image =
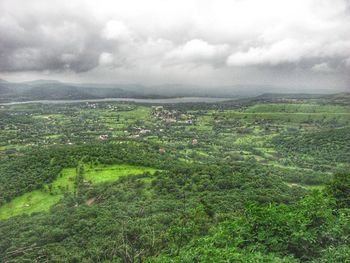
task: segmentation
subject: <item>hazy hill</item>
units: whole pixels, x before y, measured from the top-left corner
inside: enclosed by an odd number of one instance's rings
[[[289,94],[276,93],[282,88],[260,85],[258,86],[246,85],[224,86],[212,87],[189,85],[171,84],[148,86],[136,84],[120,84],[66,83],[55,80],[37,80],[18,83],[10,82],[0,79],[0,102],[22,101],[41,100],[62,100],[85,99],[97,99],[122,97],[145,98],[189,97],[223,97],[234,98],[253,97],[258,96],[263,99],[294,98],[319,98],[325,95],[315,94],[305,94],[301,93]],[[341,100],[342,96],[340,96],[336,99]],[[270,93],[265,93],[267,89]]]

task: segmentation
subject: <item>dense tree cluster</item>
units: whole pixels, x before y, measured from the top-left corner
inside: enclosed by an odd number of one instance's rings
[[[328,129],[305,134],[301,133],[290,136],[283,135],[276,137],[273,141],[277,148],[280,149],[282,154],[287,156],[290,160],[300,166],[304,166],[318,170],[326,169],[333,166],[335,162],[350,163],[350,127],[343,127],[345,128],[332,129],[328,130]],[[310,162],[307,162],[308,157],[312,157],[314,161],[312,166],[310,166]],[[305,158],[296,158],[297,154],[301,155]]]
[[[37,213],[30,216],[19,216],[0,222],[0,231],[5,234],[0,242],[0,251],[5,260],[65,262],[96,262],[106,260],[112,262],[135,262],[139,261],[154,262],[217,262],[228,260],[234,260],[246,262],[325,262],[333,255],[332,262],[344,262],[350,252],[348,239],[350,228],[348,218],[350,211],[343,197],[349,190],[349,175],[337,176],[329,185],[329,191],[307,193],[301,189],[288,188],[276,177],[260,174],[257,169],[248,167],[235,169],[215,167],[209,168],[201,164],[196,167],[174,168],[169,171],[156,173],[153,177],[148,174],[121,178],[119,182],[102,184],[92,188],[82,188],[79,195],[69,195],[47,213]],[[87,205],[86,200],[96,197],[96,202],[92,205]],[[147,183],[147,178],[152,178],[152,184]]]

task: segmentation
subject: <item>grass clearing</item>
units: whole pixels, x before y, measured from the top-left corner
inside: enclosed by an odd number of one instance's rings
[[[76,175],[76,168],[64,168],[58,178],[50,184],[45,185],[42,189],[32,191],[17,197],[0,207],[0,219],[5,219],[22,214],[30,214],[36,212],[48,211],[50,207],[59,202],[64,195],[64,193],[73,192],[75,188],[74,183]],[[92,167],[85,165],[83,175],[84,179],[94,184],[106,182],[112,182],[117,180],[122,176],[142,174],[148,172],[153,175],[156,170],[155,168],[121,164],[123,165],[100,165]]]
[[[140,166],[128,165],[109,165],[107,166],[101,165],[97,166],[91,167],[85,166],[83,175],[85,180],[90,181],[94,184],[96,183],[111,182],[118,180],[122,176],[142,174],[148,172],[152,175],[157,170],[153,168]]]
[[[15,198],[11,202],[7,203],[0,207],[0,219],[6,219],[10,217],[22,214],[30,214],[34,212],[48,211],[50,207],[58,202],[64,196],[64,192],[70,192],[74,190],[74,186],[75,168],[69,168],[63,170],[61,174],[51,185],[51,194],[49,189],[49,185],[45,185],[43,189],[31,191]]]
[[[63,195],[51,195],[47,192],[40,190],[36,190],[31,192],[26,193],[21,196],[14,198],[11,202],[7,203],[0,207],[0,219],[6,219],[16,215],[25,214],[30,214],[34,212],[47,211],[50,207],[56,203],[61,199]]]

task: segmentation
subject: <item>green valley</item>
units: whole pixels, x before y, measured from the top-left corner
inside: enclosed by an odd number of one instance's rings
[[[0,232],[4,233],[0,242],[0,253],[2,262],[313,262],[345,262],[350,254],[349,242],[350,140],[350,97],[346,94],[340,101],[339,96],[270,96],[209,103],[184,103],[156,104],[121,102],[42,103],[3,105],[0,110]]]

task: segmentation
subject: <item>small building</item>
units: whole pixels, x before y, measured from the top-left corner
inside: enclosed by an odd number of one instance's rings
[[[197,145],[198,144],[198,140],[194,138],[192,141],[192,145]]]
[[[101,140],[107,140],[108,139],[108,135],[100,135],[99,138]]]
[[[156,111],[161,111],[165,108],[162,106],[153,106],[152,108]]]
[[[151,130],[146,129],[142,129],[138,132],[141,134],[146,134],[151,132]]]
[[[159,148],[159,153],[161,154],[165,154],[166,152],[164,148]]]

